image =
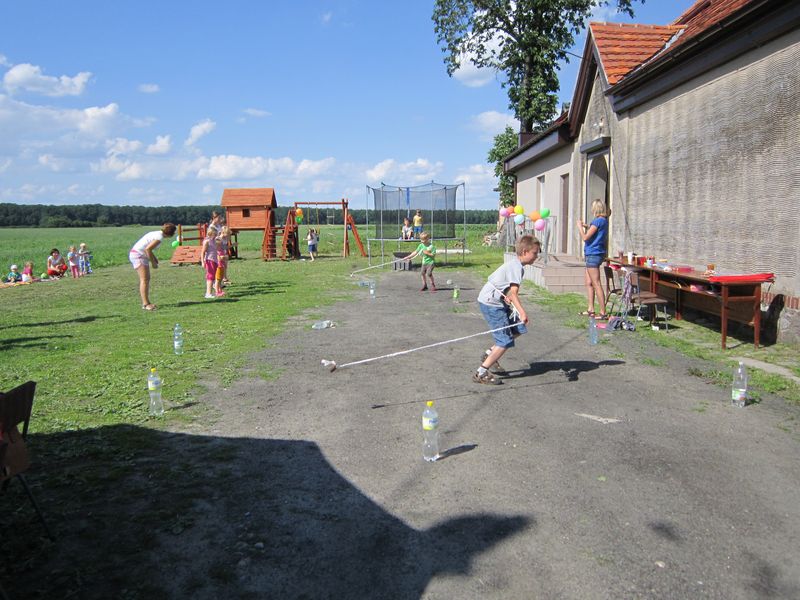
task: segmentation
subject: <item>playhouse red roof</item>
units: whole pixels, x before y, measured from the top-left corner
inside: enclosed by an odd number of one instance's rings
[[[222,207],[253,207],[268,206],[273,208],[277,206],[276,201],[275,193],[273,188],[228,188],[223,190],[222,203]]]

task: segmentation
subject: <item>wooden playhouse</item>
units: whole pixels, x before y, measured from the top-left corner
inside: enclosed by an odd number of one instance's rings
[[[263,260],[273,260],[278,258],[277,237],[282,236],[280,259],[297,258],[300,254],[296,223],[292,209],[287,216],[286,223],[282,225],[276,225],[276,212],[277,204],[274,188],[228,188],[223,190],[222,205],[226,212],[226,222],[233,232],[248,230],[260,230],[264,232],[261,255]]]

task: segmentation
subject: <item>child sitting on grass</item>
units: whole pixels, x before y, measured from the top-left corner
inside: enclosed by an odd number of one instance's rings
[[[518,291],[523,279],[524,270],[523,266],[532,264],[538,256],[541,244],[534,236],[526,235],[518,239],[515,246],[516,257],[502,265],[490,275],[487,282],[481,290],[478,297],[479,307],[491,330],[500,329],[492,333],[495,344],[482,355],[482,362],[472,378],[475,383],[496,385],[502,383],[488,370],[494,368],[496,373],[504,372],[498,361],[508,349],[514,346],[514,338],[527,332],[528,318],[519,298]]]
[[[20,283],[23,279],[22,274],[18,272],[18,265],[12,264],[10,267],[10,271],[6,277],[6,282],[13,283]]]

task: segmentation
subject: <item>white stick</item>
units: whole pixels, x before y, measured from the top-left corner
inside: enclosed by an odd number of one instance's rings
[[[370,269],[377,268],[394,263],[401,261],[406,259],[397,259],[383,263],[356,270],[350,273],[350,278],[356,273],[362,272]]]
[[[334,361],[322,359],[321,364],[329,369],[331,372],[337,369],[372,362],[378,360],[402,355],[447,344],[465,340],[470,338],[488,334],[503,330],[509,328],[518,326],[521,323],[514,323],[502,327],[449,340],[434,343],[419,347],[375,357],[360,360],[339,365]]]

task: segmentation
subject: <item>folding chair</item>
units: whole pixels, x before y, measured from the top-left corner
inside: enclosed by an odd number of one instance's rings
[[[8,444],[6,448],[5,456],[0,465],[0,491],[5,492],[13,478],[19,479],[35,510],[49,538],[55,540],[33,495],[23,474],[29,466],[29,458],[26,445],[26,441],[31,415],[36,383],[31,380],[7,392],[0,394],[0,439]],[[23,425],[21,434],[18,427],[21,423]]]
[[[608,314],[614,314],[615,307],[618,300],[621,302],[623,289],[616,284],[615,271],[608,265],[604,265],[603,270],[606,282],[606,303],[605,312]],[[610,309],[608,306],[609,300],[611,302]]]
[[[631,297],[633,305],[637,307],[636,318],[639,319],[642,306],[647,306],[649,311],[649,318],[651,326],[658,317],[658,308],[660,305],[663,310],[663,318],[665,325],[665,330],[668,330],[668,314],[666,308],[670,301],[652,292],[646,291],[642,291],[639,284],[639,277],[637,272],[633,271],[630,274],[630,280],[633,291]]]

